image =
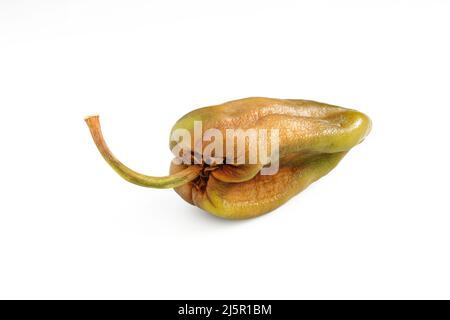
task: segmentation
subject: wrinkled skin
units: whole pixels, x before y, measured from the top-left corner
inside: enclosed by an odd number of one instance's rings
[[[371,121],[367,116],[357,111],[307,100],[289,100],[262,98],[248,98],[229,102],[219,105],[197,109],[185,115],[174,126],[171,132],[180,128],[189,130],[193,140],[185,142],[185,147],[193,151],[191,147],[200,142],[194,140],[194,121],[202,121],[203,132],[210,128],[219,129],[225,138],[225,129],[279,129],[279,171],[274,175],[260,175],[261,168],[271,163],[263,163],[238,165],[222,164],[216,165],[212,164],[180,165],[172,163],[170,169],[170,177],[153,177],[141,175],[129,169],[118,161],[107,148],[102,137],[97,117],[90,117],[86,119],[96,144],[107,162],[123,177],[130,182],[143,186],[161,188],[172,188],[186,201],[222,218],[241,219],[255,217],[276,209],[311,184],[332,170],[352,147],[360,143],[370,131]],[[171,149],[176,142],[171,141]],[[248,153],[248,143],[245,149]]]

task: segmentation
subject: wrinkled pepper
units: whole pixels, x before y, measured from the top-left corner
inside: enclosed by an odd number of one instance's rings
[[[98,116],[90,116],[85,119],[97,148],[111,167],[127,181],[141,186],[155,188],[173,188],[185,201],[219,217],[230,219],[242,219],[255,217],[276,209],[287,201],[333,169],[351,148],[362,142],[371,130],[371,120],[365,115],[355,110],[307,100],[275,99],[255,97],[237,100],[214,106],[197,109],[187,114],[177,121],[172,130],[185,129],[191,133],[192,141],[184,142],[186,148],[190,148],[190,156],[198,161],[191,164],[176,163],[172,160],[169,177],[152,177],[135,172],[120,162],[109,150],[102,135]],[[269,164],[259,161],[252,164],[233,164],[217,161],[201,162],[205,146],[195,153],[195,146],[200,142],[195,140],[194,121],[201,122],[203,131],[213,128],[222,132],[225,138],[227,129],[243,129],[256,128],[277,129],[279,134],[278,161],[278,171],[272,175],[261,175],[261,169]],[[176,142],[171,139],[170,144],[172,150]],[[249,146],[247,141],[245,145],[246,152]]]

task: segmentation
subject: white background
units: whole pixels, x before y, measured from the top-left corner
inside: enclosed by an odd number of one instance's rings
[[[450,298],[449,134],[450,6],[444,1],[225,1],[24,1],[0,0],[0,167],[0,298],[269,298]],[[133,169],[152,175],[167,175],[171,154],[168,147],[169,130],[177,119],[192,109],[250,96],[311,99],[357,109],[373,118],[373,131],[367,139],[348,154],[336,169],[276,211],[257,219],[239,222],[221,220],[187,204],[171,190],[155,190],[136,187],[120,179],[105,163],[93,144],[82,117],[99,112],[107,141],[116,155]]]

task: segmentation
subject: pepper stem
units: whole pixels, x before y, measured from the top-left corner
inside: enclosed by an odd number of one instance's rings
[[[124,179],[134,184],[145,187],[156,188],[173,188],[181,186],[197,178],[202,169],[200,165],[190,165],[185,169],[170,176],[156,177],[144,175],[132,170],[119,161],[112,153],[109,149],[103,137],[98,115],[85,117],[85,120],[90,130],[93,139],[99,151],[108,164]]]

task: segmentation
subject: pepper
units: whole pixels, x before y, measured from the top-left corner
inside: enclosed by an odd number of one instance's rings
[[[254,97],[232,101],[219,105],[197,109],[187,114],[177,121],[171,132],[171,138],[180,129],[190,132],[190,140],[180,143],[171,139],[170,146],[172,151],[177,144],[182,146],[193,163],[186,164],[172,161],[170,168],[170,175],[165,177],[152,177],[135,172],[120,162],[109,150],[102,135],[98,116],[90,116],[85,119],[100,153],[113,169],[126,180],[137,185],[154,188],[173,188],[185,201],[217,216],[229,219],[242,219],[255,217],[276,209],[311,184],[332,170],[351,148],[363,141],[371,130],[371,120],[365,115],[357,111],[323,103],[306,100],[278,99]],[[241,156],[236,144],[232,147],[234,163],[228,163],[225,159],[205,158],[206,145],[200,145],[204,138],[196,138],[195,123],[201,123],[203,132],[213,129],[227,137],[228,130],[238,130],[259,129],[276,130],[278,145],[277,150],[278,159],[260,157],[255,163],[236,163],[236,159]],[[278,170],[273,174],[263,175],[262,171],[275,162]],[[249,151],[250,143],[248,138],[244,144],[244,154]],[[267,142],[273,142],[275,138],[267,136]]]

